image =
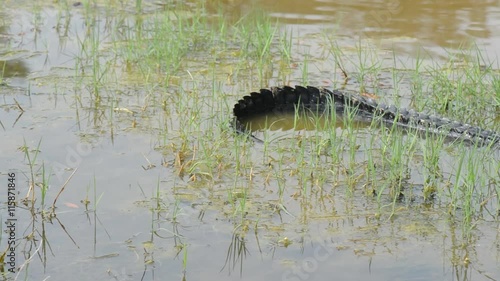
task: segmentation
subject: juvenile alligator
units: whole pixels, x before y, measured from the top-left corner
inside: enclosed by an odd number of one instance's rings
[[[377,102],[373,99],[337,90],[330,90],[322,88],[295,86],[295,88],[285,86],[281,88],[262,89],[258,92],[252,92],[249,96],[245,96],[235,104],[233,109],[234,119],[233,126],[238,133],[249,133],[242,122],[242,118],[274,112],[292,112],[298,108],[310,110],[314,112],[322,112],[330,108],[335,108],[336,112],[343,113],[347,106],[356,110],[357,116],[367,120],[379,119],[387,125],[395,124],[406,129],[442,134],[453,140],[463,140],[474,144],[490,146],[500,146],[500,133],[445,118],[405,109],[399,109],[392,105],[390,106]]]

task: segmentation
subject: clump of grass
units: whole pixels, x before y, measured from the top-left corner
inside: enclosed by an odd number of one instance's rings
[[[490,200],[498,195],[498,188],[491,188],[491,184],[495,184],[498,182],[493,178],[498,177],[498,163],[493,152],[488,149],[473,147],[459,155],[458,163],[456,165],[455,178],[454,183],[447,193],[449,197],[449,211],[454,217],[458,213],[462,219],[463,233],[470,234],[475,227],[477,221],[481,219],[485,215],[489,215],[496,218],[499,214],[489,209],[498,210],[498,204],[497,200]]]
[[[302,62],[301,71],[302,74],[301,79],[303,85],[308,85],[309,83],[309,54],[306,53]]]
[[[28,181],[29,185],[29,189],[26,197],[20,200],[17,204],[25,206],[29,211],[31,218],[31,222],[28,227],[24,230],[23,241],[18,243],[24,250],[26,256],[31,257],[38,256],[44,265],[47,263],[47,254],[52,252],[51,244],[46,234],[46,223],[58,223],[62,229],[73,243],[78,247],[75,241],[66,229],[66,228],[57,217],[56,207],[59,196],[64,192],[67,185],[77,170],[76,168],[66,181],[62,185],[57,194],[51,194],[54,199],[51,205],[47,205],[52,172],[46,170],[46,166],[44,162],[40,164],[39,160],[42,139],[40,139],[35,149],[30,148],[25,141],[23,146],[20,149],[24,155],[29,171]],[[28,274],[29,264],[34,260],[29,257],[20,267],[19,272],[26,271],[26,277]],[[40,188],[40,192],[37,192],[38,188]]]
[[[428,134],[425,136],[425,140],[421,145],[423,153],[423,164],[425,181],[424,184],[424,200],[428,200],[434,198],[435,194],[438,190],[438,181],[443,178],[442,172],[439,164],[440,155],[443,149],[445,137],[442,135],[432,135]]]
[[[328,114],[326,118],[327,122],[325,122],[325,131],[328,132],[327,136],[327,140],[330,148],[329,150],[329,154],[333,165],[337,165],[341,161],[341,157],[340,159],[342,148],[343,148],[341,136],[337,134],[336,123],[337,125],[337,112],[335,108],[334,101],[329,99],[329,107],[327,112]]]
[[[383,121],[377,118],[372,121],[371,127],[374,131],[378,127],[381,134],[372,136],[369,145],[369,149],[366,156],[367,160],[366,175],[369,178],[367,183],[373,187],[367,190],[367,194],[375,194],[376,196],[379,212],[380,213],[385,206],[383,196],[389,195],[391,199],[391,216],[395,214],[397,203],[405,202],[410,203],[413,197],[411,185],[409,182],[410,177],[411,161],[415,153],[416,149],[417,134],[410,132],[405,136],[403,131],[397,126],[395,121],[389,128]]]
[[[271,18],[262,12],[257,11],[248,14],[240,20],[234,25],[235,34],[240,42],[243,42],[241,55],[245,57],[250,61],[254,61],[257,60],[257,68],[261,81],[272,68],[272,50],[271,48],[277,32],[277,25],[272,23]]]
[[[427,67],[424,73],[420,73],[428,77],[427,88],[420,84],[423,89],[415,92],[415,105],[418,110],[433,111],[459,121],[475,124],[485,127],[490,127],[495,124],[494,120],[496,116],[495,107],[491,106],[492,101],[498,101],[498,93],[495,89],[498,78],[497,73],[490,63],[486,60],[476,46],[471,47],[473,48],[461,50],[456,54],[450,54],[450,61],[443,65],[434,61],[433,66]],[[483,108],[483,110],[476,110],[479,108]]]
[[[253,58],[257,58],[262,63],[271,57],[271,45],[277,30],[277,26],[272,24],[270,18],[262,12],[251,12],[241,19],[234,25],[235,33],[243,42],[243,53]]]
[[[5,61],[0,61],[1,65],[2,63],[2,68],[0,74],[0,86],[2,86],[6,85],[6,83],[4,79],[5,72],[6,70],[7,62]]]
[[[360,92],[365,92],[365,84],[368,80],[372,84],[368,86],[376,89],[378,85],[378,75],[382,68],[382,63],[379,58],[379,57],[375,52],[375,50],[370,50],[370,46],[363,46],[360,41],[356,47],[357,51],[357,60],[355,65],[358,66],[355,77],[360,84]]]
[[[30,173],[30,188],[28,192],[28,194],[25,199],[25,203],[29,200],[30,200],[32,204],[30,205],[34,207],[35,197],[36,176],[35,166],[37,162],[38,153],[40,152],[41,138],[36,148],[36,149],[33,150],[33,154],[30,153],[30,150],[26,143],[26,140],[24,140],[24,145],[20,148],[24,153],[25,158],[27,161],[29,167]],[[32,213],[33,215],[34,213],[34,208],[31,209]]]
[[[284,174],[284,171],[286,163],[284,157],[283,153],[280,153],[278,161],[274,161],[272,162],[277,164],[272,166],[273,170],[274,179],[275,179],[277,187],[278,187],[278,194],[279,202],[283,202],[283,198],[286,190],[286,178]],[[271,163],[268,165],[272,165]]]
[[[155,14],[150,18],[143,22],[139,22],[141,26],[133,28],[127,26],[123,26],[120,33],[115,34],[114,44],[126,66],[132,69],[137,69],[145,77],[149,76],[156,73],[159,80],[164,82],[168,85],[170,77],[178,71],[185,56],[209,45],[212,38],[206,16],[203,15],[202,9],[198,7],[190,9],[181,5],[176,10],[172,9]],[[135,32],[139,30],[142,32]]]
[[[292,61],[292,57],[293,35],[291,31],[287,30],[286,30],[280,34],[279,39],[279,49],[281,57],[281,63],[286,65],[286,67],[290,65]]]
[[[350,175],[349,177],[351,184],[347,184],[353,188],[356,182],[351,181],[353,180],[356,173],[357,164],[356,157],[359,146],[357,143],[358,136],[358,131],[354,129],[354,121],[358,113],[359,109],[355,107],[347,106],[344,109],[344,114],[343,119],[344,127],[348,140],[347,144],[349,149],[348,153],[347,174]]]

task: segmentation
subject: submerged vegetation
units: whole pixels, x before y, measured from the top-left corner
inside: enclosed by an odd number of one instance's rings
[[[253,12],[236,19],[226,16],[222,8],[213,13],[203,4],[166,4],[155,10],[136,0],[132,13],[124,12],[131,7],[100,7],[97,12],[86,4],[75,14],[82,14],[86,26],[71,37],[78,45],[71,72],[63,75],[53,70],[29,83],[43,84],[64,99],[74,113],[78,140],[95,148],[138,137],[154,151],[151,162],[145,155],[147,164],[125,170],[119,177],[143,196],[123,209],[138,207],[150,219],[147,228],[137,230],[148,234],[138,244],[133,233],[124,245],[143,256],[144,272],[159,260],[165,263],[176,259],[176,269],[184,279],[204,255],[199,246],[206,237],[190,239],[187,229],[199,221],[209,239],[221,231],[227,238],[227,256],[218,269],[242,272],[250,251],[274,251],[278,248],[305,247],[309,244],[344,239],[333,247],[337,252],[350,247],[357,256],[371,256],[376,244],[398,251],[396,244],[407,240],[406,236],[429,238],[430,243],[449,242],[442,256],[459,276],[468,277],[469,264],[485,258],[472,255],[482,228],[489,223],[497,223],[500,212],[500,152],[490,147],[478,147],[464,143],[448,143],[444,137],[385,127],[376,120],[368,125],[354,120],[355,109],[347,109],[343,116],[302,112],[292,115],[268,116],[250,121],[264,143],[259,144],[234,132],[231,126],[232,107],[241,97],[262,87],[305,84],[344,88],[392,104],[403,105],[499,131],[500,75],[497,64],[486,60],[476,48],[451,54],[448,62],[438,62],[419,56],[403,68],[396,53],[388,60],[362,41],[344,49],[331,34],[297,35],[262,12]],[[30,188],[22,202],[33,222],[20,234],[26,265],[40,261],[44,268],[51,255],[57,256],[43,223],[58,220],[59,196],[72,192],[71,198],[79,195],[94,232],[92,259],[115,258],[114,253],[102,257],[96,250],[98,231],[109,232],[100,222],[102,201],[115,196],[116,188],[107,190],[106,176],[96,170],[82,171],[88,177],[80,192],[67,186],[80,186],[71,178],[83,170],[67,163],[67,171],[58,170],[49,160],[43,161],[45,140],[32,147],[24,143],[19,156],[27,166],[23,169]],[[59,224],[77,249],[82,246],[68,222]],[[40,275],[45,271],[24,265],[21,276],[29,280],[33,270]],[[60,174],[64,180],[59,188],[47,189]],[[57,27],[71,30],[71,25],[61,17]],[[320,62],[332,67],[326,71],[315,71]],[[118,16],[106,14],[114,8],[124,9]],[[301,43],[308,40],[320,48]],[[206,223],[219,230],[206,230]],[[384,233],[379,241],[373,233]]]

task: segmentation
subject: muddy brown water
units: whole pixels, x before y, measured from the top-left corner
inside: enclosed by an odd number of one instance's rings
[[[408,157],[403,186],[410,195],[394,203],[386,190],[379,198],[370,187],[386,181],[390,174],[377,175],[366,185],[362,178],[368,167],[367,155],[373,153],[375,163],[385,163],[384,130],[354,123],[355,145],[348,145],[351,134],[340,120],[333,128],[343,142],[338,151],[328,140],[328,133],[305,121],[297,126],[292,115],[273,118],[276,128],[266,129],[268,118],[257,119],[259,137],[272,139],[271,144],[255,144],[233,135],[228,128],[232,105],[243,95],[264,86],[302,83],[304,58],[310,61],[306,71],[311,85],[335,87],[341,74],[324,50],[325,34],[332,36],[352,62],[346,70],[356,74],[356,43],[375,51],[366,51],[382,61],[382,68],[408,68],[422,55],[428,65],[447,62],[454,55],[462,57],[460,48],[473,43],[494,62],[500,45],[500,6],[494,1],[207,1],[205,5],[207,15],[222,13],[234,23],[257,7],[279,23],[279,30],[289,30],[293,36],[292,58],[298,66],[283,74],[274,67],[260,79],[255,71],[243,71],[237,76],[230,62],[221,62],[220,67],[208,70],[205,60],[218,51],[210,50],[182,63],[185,69],[172,78],[172,86],[145,82],[121,60],[113,60],[112,43],[122,40],[111,35],[114,28],[140,23],[134,3],[97,3],[89,10],[81,3],[40,3],[4,1],[0,12],[0,90],[1,222],[8,220],[7,195],[8,173],[16,173],[16,272],[6,274],[6,280],[293,280],[500,280],[500,250],[498,210],[498,152],[482,156],[483,150],[450,145],[440,154],[438,188],[444,200],[424,201],[423,196],[426,181],[422,150]],[[93,97],[95,89],[90,78],[92,69],[83,58],[90,54],[80,46],[91,28],[98,30],[101,50],[115,79],[99,83],[104,102],[97,106]],[[484,203],[468,222],[464,204],[450,212],[454,180],[467,180],[456,171],[460,156],[473,159],[467,172],[485,175],[473,188],[473,197],[453,201],[476,200]],[[397,92],[393,89],[390,69],[381,73],[378,84],[387,102],[399,97],[398,104],[412,106],[411,82],[404,80]],[[193,127],[174,101],[191,103],[202,123]],[[177,7],[145,0],[143,12],[153,14]],[[35,174],[36,216],[20,200],[31,197],[30,181]],[[41,210],[48,210],[73,171],[76,171],[57,200],[56,218],[41,217]],[[49,189],[44,207],[39,192],[45,170]],[[226,105],[211,103],[213,87],[226,98]],[[426,139],[401,136],[405,143],[414,141],[418,147],[426,146]],[[183,133],[191,133],[185,154],[181,153]],[[23,150],[26,145],[34,162],[33,171]],[[154,105],[165,94],[173,104]],[[7,234],[0,239],[2,252],[7,247]],[[374,152],[370,152],[371,136],[376,136]],[[359,84],[353,81],[347,86],[354,91]],[[335,155],[344,160],[334,164]],[[321,152],[312,149],[319,144]]]

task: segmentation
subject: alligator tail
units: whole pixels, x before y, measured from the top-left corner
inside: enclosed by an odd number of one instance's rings
[[[441,117],[404,109],[399,109],[392,105],[379,104],[373,99],[336,90],[330,90],[322,88],[298,86],[294,87],[285,86],[268,89],[262,89],[258,92],[252,92],[249,96],[245,96],[233,107],[234,120],[233,124],[236,131],[240,133],[248,133],[242,122],[242,118],[274,112],[292,112],[298,108],[304,108],[312,110],[323,110],[334,107],[337,112],[343,113],[346,106],[355,108],[357,113],[364,118],[373,119],[377,118],[390,125],[395,124],[408,130],[429,131],[433,133],[443,134],[452,139],[463,140],[476,144],[498,146],[500,142],[500,133]]]

